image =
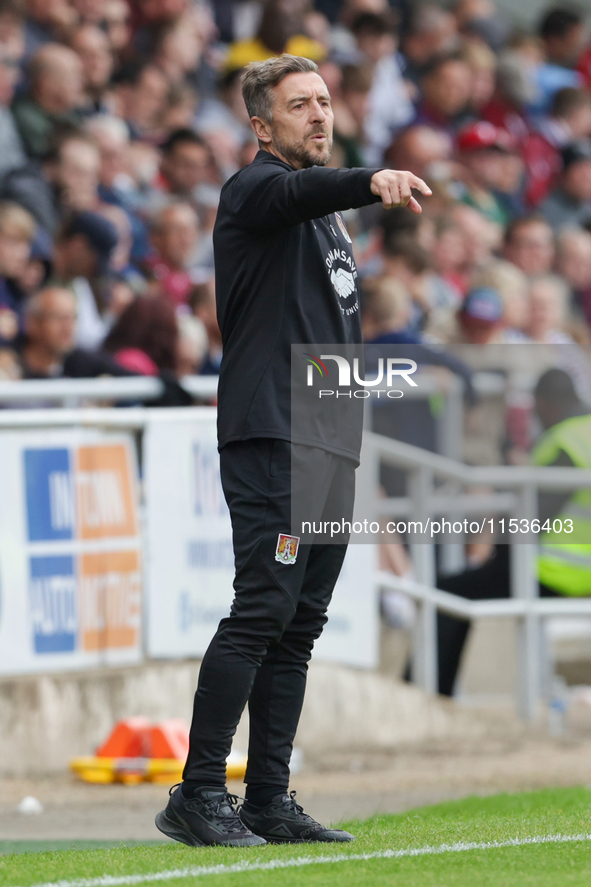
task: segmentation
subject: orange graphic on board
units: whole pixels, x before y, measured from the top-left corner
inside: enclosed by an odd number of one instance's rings
[[[133,648],[138,644],[141,621],[141,588],[139,555],[137,551],[112,551],[80,555],[79,595],[81,646],[83,650],[92,651],[111,649]]]
[[[76,495],[78,530],[78,536],[82,539],[92,539],[133,536],[137,533],[136,492],[126,448],[120,444],[112,445],[91,445],[79,447],[76,456]]]

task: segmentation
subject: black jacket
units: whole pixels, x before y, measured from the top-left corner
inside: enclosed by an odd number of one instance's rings
[[[304,439],[298,438],[291,428],[290,345],[361,343],[357,274],[349,237],[338,211],[379,201],[369,190],[373,169],[331,169],[316,167],[297,171],[270,153],[260,150],[253,162],[230,178],[223,188],[214,233],[217,311],[223,342],[223,356],[220,373],[218,424],[219,448],[233,441],[263,436],[316,445],[357,459],[350,445],[334,446],[334,435],[326,433],[319,427]]]

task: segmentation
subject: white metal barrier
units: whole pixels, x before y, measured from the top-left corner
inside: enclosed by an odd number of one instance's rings
[[[537,490],[572,490],[591,485],[591,470],[572,468],[508,467],[472,467],[403,443],[367,432],[364,437],[358,489],[364,500],[361,504],[362,513],[373,518],[411,516],[415,521],[443,515],[507,514],[532,521],[537,515]],[[515,618],[518,624],[518,669],[519,673],[518,706],[523,718],[532,721],[538,717],[543,688],[543,621],[551,616],[590,616],[591,598],[539,599],[536,566],[536,543],[514,541],[511,545],[511,598],[503,600],[472,601],[435,589],[435,544],[415,541],[409,545],[417,582],[410,582],[386,572],[379,572],[376,580],[381,588],[403,591],[413,597],[418,604],[418,616],[413,644],[413,677],[427,692],[435,692],[437,687],[437,653],[436,614],[438,610],[465,619],[507,616]],[[376,498],[380,463],[400,468],[409,473],[409,496],[397,498]],[[497,491],[484,495],[461,494],[458,489],[470,485],[490,485]],[[437,490],[435,481],[444,482]]]
[[[103,377],[88,379],[72,379],[68,378],[8,381],[0,381],[0,404],[14,404],[29,406],[41,403],[52,403],[66,407],[74,408],[84,401],[116,400],[121,401],[144,401],[155,400],[163,394],[164,388],[162,381],[158,377],[136,376],[125,377]],[[217,393],[218,376],[184,376],[179,382],[190,395],[208,400],[214,399]]]

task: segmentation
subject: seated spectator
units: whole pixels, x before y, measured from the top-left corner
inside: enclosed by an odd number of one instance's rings
[[[30,298],[25,308],[25,340],[20,352],[20,360],[23,378],[53,378],[63,376],[77,378],[87,378],[105,375],[120,376],[131,374],[106,354],[89,351],[76,347],[76,299],[71,291],[60,287],[48,287]]]
[[[341,91],[341,98],[333,101],[333,112],[335,116],[334,131],[334,142],[343,149],[343,165],[349,168],[364,166],[365,142],[365,123],[368,111],[368,99],[372,83],[372,74],[369,67],[360,65],[345,65],[342,72]]]
[[[550,114],[540,119],[534,131],[529,134],[524,144],[524,158],[527,170],[527,182],[525,201],[528,207],[536,207],[546,198],[553,188],[562,169],[562,160],[561,151],[571,142],[591,136],[591,97],[586,89],[568,87],[558,91],[554,97]]]
[[[167,300],[157,297],[139,296],[126,307],[105,339],[103,347],[122,367],[141,375],[158,375],[162,372],[175,373],[177,368],[179,337],[179,329],[173,305]]]
[[[155,254],[146,261],[146,268],[158,283],[163,295],[177,306],[186,304],[193,284],[189,271],[191,260],[196,252],[199,239],[198,219],[194,209],[187,203],[179,202],[168,205],[158,213],[151,228],[151,239]]]
[[[133,148],[130,142],[128,128],[122,119],[110,114],[98,114],[86,119],[85,128],[98,147],[100,156],[99,183],[97,193],[98,200],[106,204],[113,204],[124,209],[127,214],[132,231],[133,241],[130,255],[134,261],[140,261],[145,259],[149,251],[147,226],[141,216],[145,197],[148,203],[151,197],[139,194],[134,180],[131,174]],[[135,143],[136,151],[145,148],[150,152],[150,146]]]
[[[128,173],[128,150],[130,141],[128,129],[123,121],[114,115],[106,114],[97,114],[88,118],[85,124],[85,129],[90,135],[98,147],[100,154],[99,191],[101,198],[107,202],[118,202],[123,196],[130,183]]]
[[[449,55],[434,59],[426,68],[421,77],[420,83],[422,98],[418,105],[414,123],[429,126],[452,135],[466,122],[466,115],[471,92],[471,74],[468,65],[457,55]]]
[[[204,325],[197,317],[185,314],[178,317],[179,333],[179,340],[177,350],[176,374],[180,378],[187,375],[192,375],[200,373],[204,361],[207,357],[208,345],[208,338]]]
[[[531,216],[516,219],[509,224],[505,233],[503,254],[506,259],[530,277],[549,273],[553,266],[555,251],[554,235],[547,221],[541,216]]]
[[[76,125],[80,119],[80,109],[83,91],[83,75],[82,64],[79,57],[72,49],[58,44],[48,43],[40,48],[33,57],[29,65],[29,92],[16,97],[12,107],[15,120],[26,152],[33,159],[43,159],[47,153],[58,127],[66,125]]]
[[[154,46],[154,62],[159,69],[163,71],[171,84],[177,86],[184,84],[188,76],[194,73],[199,66],[203,49],[203,36],[198,19],[190,9],[174,21],[162,28]]]
[[[161,125],[167,102],[169,83],[163,72],[151,63],[128,62],[114,75],[114,100],[117,114],[126,122],[133,139],[159,140],[162,136]]]
[[[365,163],[369,165],[378,165],[382,162],[385,151],[395,135],[401,128],[409,124],[414,115],[412,103],[403,77],[400,58],[397,52],[397,37],[392,15],[366,12],[356,17],[352,24],[352,29],[358,48],[373,74],[367,99],[367,112],[364,126],[366,145],[364,156]]]
[[[91,349],[98,346],[107,332],[107,325],[102,316],[106,309],[108,300],[103,295],[104,278],[109,273],[109,262],[117,243],[117,231],[112,223],[97,213],[81,212],[74,215],[63,225],[56,240],[53,257],[53,283],[71,290],[75,296],[77,311],[76,345]]]
[[[496,86],[496,77],[498,61],[497,57],[490,47],[478,39],[466,39],[461,47],[460,54],[471,70],[471,92],[469,102],[469,110],[480,119],[482,110],[488,106],[494,95]]]
[[[556,5],[545,12],[540,23],[539,32],[544,48],[548,63],[571,71],[576,65],[583,47],[586,35],[585,26],[582,14],[571,6],[563,5]]]
[[[163,147],[159,182],[160,190],[152,192],[151,201],[153,210],[169,203],[171,195],[181,201],[191,204],[197,213],[203,236],[200,240],[198,252],[191,256],[193,266],[205,267],[205,276],[208,276],[213,266],[213,246],[212,235],[219,202],[220,187],[218,181],[218,172],[212,149],[209,144],[191,129],[183,128],[172,132]]]
[[[71,212],[95,210],[99,202],[98,189],[101,160],[98,147],[93,139],[82,131],[75,130],[66,133],[55,141],[45,158],[44,169],[45,179],[52,185],[55,212],[58,223]]]
[[[10,348],[4,347],[0,347],[0,381],[15,381],[22,378],[22,372],[17,353]]]
[[[322,45],[304,34],[304,17],[310,6],[309,0],[266,0],[257,34],[254,38],[237,41],[231,45],[225,60],[226,71],[241,69],[251,62],[261,61],[283,53],[310,58],[315,61],[320,61],[326,56],[326,50]]]
[[[459,203],[452,207],[449,213],[449,217],[453,224],[457,226],[463,234],[466,252],[465,263],[465,274],[469,277],[479,269],[488,264],[500,247],[503,231],[502,227],[474,208],[462,203]]]
[[[586,31],[582,14],[575,8],[566,5],[552,7],[544,13],[538,29],[547,60],[539,68],[537,78],[539,97],[533,109],[538,112],[547,110],[556,92],[565,87],[577,87],[583,84],[581,76],[575,69],[584,46]]]
[[[529,340],[525,332],[528,317],[529,299],[529,284],[527,276],[516,266],[509,262],[498,259],[493,261],[476,273],[472,281],[472,285],[475,289],[488,288],[495,290],[501,297],[503,305],[503,328],[499,337],[499,342],[514,343],[523,343]]]
[[[466,294],[469,283],[469,275],[466,270],[468,263],[468,251],[463,229],[448,218],[440,218],[436,221],[434,240],[432,246],[432,256],[435,270],[454,294],[457,304],[461,301]]]
[[[46,285],[52,272],[52,256],[53,246],[50,236],[42,229],[38,227],[30,246],[30,254],[23,270],[20,274],[17,281],[25,296],[25,299],[33,295]]]
[[[556,264],[556,270],[569,286],[571,290],[571,304],[583,317],[587,324],[591,326],[591,234],[585,230],[564,228],[558,237],[558,244]]]
[[[421,75],[432,60],[436,57],[457,49],[458,40],[457,21],[450,11],[430,2],[419,2],[409,6],[407,19],[402,34],[401,49],[405,65],[404,70],[405,78],[418,85]]]
[[[458,313],[459,328],[459,335],[456,344],[488,345],[499,341],[503,323],[503,303],[499,294],[491,288],[480,288],[470,291]]]
[[[62,39],[67,32],[76,22],[76,13],[67,0],[29,0],[26,5],[27,15],[25,30],[25,53],[27,61],[41,47],[51,42]]]
[[[364,343],[370,345],[376,343],[402,343],[407,344],[413,341],[419,342],[419,337],[407,336],[406,332],[412,316],[412,301],[410,293],[401,281],[391,277],[384,277],[376,280],[364,282],[363,293],[362,324]]]
[[[383,277],[391,277],[405,285],[413,301],[413,309],[410,322],[412,329],[420,329],[431,337],[445,341],[453,325],[453,318],[461,299],[459,291],[442,276],[434,271],[430,253],[412,236],[389,237],[384,244],[383,253]],[[444,252],[445,236],[440,228],[439,249]],[[449,242],[453,245],[453,241],[450,237]],[[464,253],[462,249],[461,255],[463,260]]]
[[[207,137],[213,132],[223,131],[232,137],[233,141],[241,147],[252,134],[249,119],[241,92],[241,69],[236,69],[225,74],[220,80],[216,94],[208,96],[201,97],[195,116],[194,125],[197,131]]]
[[[412,358],[420,365],[445,367],[464,380],[470,401],[475,396],[472,387],[471,372],[464,363],[453,355],[440,348],[433,348],[420,333],[408,329],[412,306],[410,294],[403,284],[393,278],[383,277],[365,281],[363,287],[362,325],[364,344],[369,347],[366,350],[366,361],[369,369],[376,363],[381,350],[378,346],[397,346],[394,352],[383,350],[385,354],[394,354],[398,357]]]
[[[566,331],[568,320],[568,287],[563,279],[555,275],[545,275],[531,280],[529,290],[528,321],[526,325],[526,331],[532,341],[543,344],[574,344],[574,340]]]
[[[82,63],[84,82],[84,99],[82,109],[85,114],[105,113],[108,109],[107,100],[109,86],[113,69],[113,59],[111,47],[107,35],[98,24],[85,23],[76,29],[71,37],[70,44],[72,48],[78,55]]]
[[[16,81],[16,71],[0,57],[0,175],[23,165],[26,161],[26,157],[10,106],[13,98]]]
[[[103,0],[102,9],[102,24],[108,39],[112,52],[117,55],[121,54],[127,47],[130,41],[131,31],[129,23],[130,17],[130,8],[127,0]]]
[[[180,129],[173,132],[162,147],[162,159],[160,168],[162,189],[167,193],[186,201],[192,202],[198,200],[197,189],[203,185],[212,185],[215,181],[215,165],[211,150],[206,141],[191,129]]]
[[[472,396],[471,373],[462,361],[440,349],[435,349],[424,343],[421,335],[407,330],[412,306],[409,292],[400,281],[386,277],[363,283],[362,326],[364,339],[366,371],[368,379],[375,376],[380,358],[394,357],[415,360],[419,366],[437,366],[447,368],[464,380],[470,398]],[[378,433],[433,451],[437,451],[436,421],[428,401],[422,400],[383,401],[379,399],[372,402],[372,429]],[[389,469],[382,472],[381,480],[390,495],[401,494],[401,472]]]
[[[505,131],[499,129],[486,121],[479,121],[469,125],[461,130],[457,138],[458,158],[464,169],[464,178],[461,201],[477,209],[494,223],[504,226],[509,220],[511,213],[510,200],[515,198],[521,186],[523,166],[512,137]],[[508,162],[512,159],[512,169],[509,165],[509,181],[507,181]]]
[[[591,221],[591,139],[581,139],[567,146],[562,152],[563,169],[557,180],[556,186],[540,207],[541,212],[555,231],[559,231],[564,227],[570,227],[577,225],[584,227],[587,222]]]
[[[201,321],[206,331],[208,341],[207,352],[200,368],[200,375],[219,375],[222,356],[222,339],[217,319],[214,277],[210,278],[204,282],[193,287],[189,297],[189,305],[194,316]]]
[[[452,165],[453,140],[450,135],[438,129],[423,125],[414,125],[403,130],[387,149],[386,158],[389,167],[395,169],[408,169],[421,178],[431,181],[438,180],[443,177],[450,178]]]
[[[2,48],[2,58],[7,60],[14,73],[14,79],[16,82],[18,69],[23,67],[25,51],[25,10],[18,0],[5,0],[0,7],[0,44]]]
[[[36,227],[35,222],[29,213],[17,204],[0,200],[0,346],[15,341],[19,332],[23,328],[24,294],[19,279],[23,274],[30,256],[32,242]]]
[[[499,55],[496,80],[496,90],[488,105],[481,109],[481,118],[510,133],[520,145],[526,143],[530,130],[529,116],[527,109],[537,98],[537,71],[543,60],[543,54],[538,40],[526,34],[512,38],[510,47],[503,50]]]

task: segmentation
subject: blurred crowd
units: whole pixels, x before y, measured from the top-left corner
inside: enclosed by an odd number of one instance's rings
[[[222,346],[215,316],[212,235],[220,189],[229,176],[252,160],[258,150],[241,96],[240,77],[246,64],[285,52],[314,58],[333,98],[336,134],[331,166],[386,166],[411,170],[428,181],[434,192],[420,217],[406,211],[386,212],[376,205],[346,214],[362,283],[364,333],[367,341],[451,345],[518,344],[585,345],[591,338],[591,33],[583,13],[572,6],[547,7],[529,32],[522,31],[490,0],[460,0],[446,4],[415,0],[39,0],[0,0],[0,379],[70,376],[218,374]]]

